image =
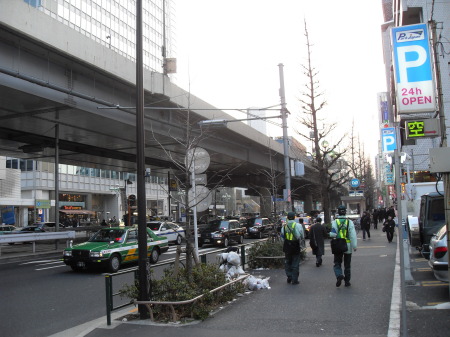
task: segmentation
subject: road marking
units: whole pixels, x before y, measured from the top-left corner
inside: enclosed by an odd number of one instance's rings
[[[357,249],[361,249],[374,248],[384,248],[387,246],[362,246],[358,245]]]
[[[18,265],[36,264],[45,263],[47,262],[58,261],[60,260],[36,260],[38,261],[25,262]]]
[[[36,269],[34,270],[38,271],[50,269],[63,267],[67,267],[66,266],[65,264],[61,265],[49,267]]]
[[[428,301],[427,306],[435,306],[441,304],[446,303],[448,302],[429,302]]]
[[[387,337],[399,337],[401,328],[400,325],[401,319],[401,315],[402,301],[400,287],[401,289],[400,270],[400,260],[399,245],[397,245],[395,261],[394,276],[392,290],[390,311],[388,332]]]
[[[439,281],[422,281],[421,284],[424,287],[435,287],[444,286],[448,287],[448,283],[446,283]]]
[[[429,268],[416,268],[413,270],[420,272],[426,272],[431,271],[431,268],[427,267]]]

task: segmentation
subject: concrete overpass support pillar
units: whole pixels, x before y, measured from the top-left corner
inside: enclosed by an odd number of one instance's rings
[[[313,199],[311,194],[309,193],[308,193],[304,195],[304,212],[306,213],[310,213],[313,209]]]
[[[260,195],[260,215],[264,217],[270,217],[272,212],[272,207],[273,203],[272,202],[272,198],[270,193],[267,189],[263,188],[259,189]]]

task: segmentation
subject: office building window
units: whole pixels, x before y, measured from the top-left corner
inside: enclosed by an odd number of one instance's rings
[[[25,0],[23,1],[31,6],[36,8],[41,6],[41,0]]]

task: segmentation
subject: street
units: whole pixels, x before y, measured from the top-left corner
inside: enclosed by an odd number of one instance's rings
[[[183,327],[184,337],[207,335],[221,336],[225,333],[250,336],[258,336],[317,335],[328,336],[339,335],[354,336],[359,335],[386,336],[391,326],[391,301],[399,289],[393,289],[393,284],[397,244],[389,244],[381,230],[373,230],[371,240],[362,241],[359,234],[358,249],[352,256],[352,286],[336,288],[328,242],[323,267],[315,267],[315,258],[308,249],[308,256],[300,268],[300,286],[287,285],[283,270],[262,270],[250,271],[253,275],[270,276],[269,282],[271,289],[265,289],[250,293],[240,298],[234,303],[200,324]],[[151,333],[160,336],[172,336],[178,332],[169,327],[124,324],[114,325],[106,329],[105,284],[102,272],[88,272],[74,273],[57,258],[5,264],[0,265],[1,302],[0,309],[5,319],[0,320],[2,336],[48,336],[53,334],[73,336],[72,328],[99,318],[105,318],[101,326],[93,329],[87,336],[124,336],[133,328],[133,336],[143,336]],[[428,310],[427,307],[448,301],[448,284],[436,281],[426,263],[415,251],[410,251],[411,266],[416,283],[407,287],[407,302],[416,304],[408,312],[408,322],[409,336],[425,336],[431,331],[440,336],[449,328],[449,322],[437,319],[443,315],[448,315],[449,310]],[[175,246],[171,246],[169,252],[162,255],[160,259],[173,257]],[[424,321],[425,317],[434,317],[434,321]],[[128,279],[120,282],[132,282],[130,273]],[[217,247],[205,247],[204,250],[213,250]],[[128,312],[135,308],[129,307]]]

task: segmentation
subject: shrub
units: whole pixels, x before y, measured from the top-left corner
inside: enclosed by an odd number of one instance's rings
[[[284,268],[284,262],[283,241],[281,240],[272,241],[272,240],[256,243],[249,249],[248,260],[249,267],[253,269],[262,268],[277,269]],[[305,242],[302,240],[301,255],[301,260],[304,260],[306,257],[306,247],[304,246]]]
[[[209,291],[226,283],[225,275],[215,264],[199,264],[194,267],[191,276],[191,282],[188,281],[187,273],[185,268],[181,268],[176,276],[173,268],[165,269],[163,277],[159,280],[151,279],[152,291],[151,296],[151,300],[156,301],[182,301],[192,299],[200,295],[205,294],[202,298],[191,304],[179,305],[174,306],[178,319],[191,318],[203,320],[208,317],[210,311],[219,305],[231,300],[239,293],[244,292],[244,287],[242,283],[237,283],[211,294]],[[171,308],[167,305],[153,305],[152,310],[156,321],[167,321],[171,320]],[[126,283],[120,291],[121,297],[127,297],[131,299],[137,299],[139,291],[139,284],[136,280],[134,285],[127,285]]]

